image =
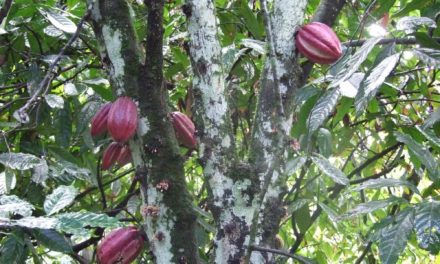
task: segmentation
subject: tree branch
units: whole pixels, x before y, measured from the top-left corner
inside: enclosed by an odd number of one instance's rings
[[[4,19],[6,18],[12,5],[13,1],[14,0],[5,0],[1,9],[0,10],[0,24],[2,24]]]
[[[49,85],[54,76],[54,70],[58,65],[62,57],[66,51],[73,43],[78,37],[83,26],[85,22],[89,17],[92,9],[92,5],[89,5],[86,12],[77,25],[77,29],[66,44],[63,47],[50,65],[47,72],[45,76],[38,86],[38,88],[27,102],[21,108],[17,110],[17,117],[21,120],[18,120],[22,123],[29,123],[29,117],[27,113],[30,107],[39,100],[40,100],[40,96],[44,95],[47,91]]]

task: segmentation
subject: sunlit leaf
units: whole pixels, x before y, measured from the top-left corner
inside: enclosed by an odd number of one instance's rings
[[[416,209],[415,224],[415,228],[419,245],[422,248],[429,251],[430,253],[435,255],[440,252],[440,202],[436,201],[426,202],[417,205]]]
[[[15,195],[8,196],[6,195],[2,195],[4,196],[0,196],[0,217],[3,217],[8,218],[13,214],[18,214],[25,217],[31,215],[34,208],[30,203],[21,199]]]
[[[400,212],[395,218],[394,223],[388,226],[381,232],[381,236],[379,242],[379,248],[380,258],[383,264],[392,264],[396,263],[398,259],[405,247],[410,234],[411,234],[414,223],[414,208],[408,208]]]
[[[73,203],[74,199],[78,192],[75,187],[69,186],[64,186],[62,185],[58,187],[49,195],[48,195],[44,203],[44,209],[48,216],[58,212]]]
[[[76,32],[77,28],[76,26],[71,20],[64,16],[54,12],[55,11],[49,10],[44,10],[40,9],[40,12],[45,15],[48,20],[49,20],[51,24],[60,30],[64,31],[64,32],[72,34]]]
[[[345,174],[339,169],[332,165],[330,161],[324,157],[318,154],[314,154],[311,158],[314,163],[322,172],[328,176],[334,181],[339,184],[343,185],[347,185],[349,184],[349,180]]]
[[[422,145],[416,142],[411,136],[404,134],[400,133],[396,131],[394,134],[395,134],[397,140],[403,143],[414,153],[416,158],[420,160],[426,167],[429,173],[431,179],[437,179],[440,177],[439,172],[438,161],[436,161],[431,153]]]
[[[23,170],[30,169],[35,167],[41,164],[41,159],[31,154],[21,153],[3,153],[1,154],[0,155],[0,163],[12,169]]]
[[[362,82],[359,89],[355,99],[356,114],[359,115],[367,108],[368,104],[374,97],[382,84],[394,68],[399,60],[400,54],[395,54],[381,61]]]
[[[414,192],[418,194],[420,194],[416,186],[415,186],[409,182],[404,180],[396,179],[378,178],[380,179],[372,179],[364,182],[359,185],[352,188],[353,191],[358,191],[368,189],[376,189],[386,187],[398,187],[403,186],[408,188]]]

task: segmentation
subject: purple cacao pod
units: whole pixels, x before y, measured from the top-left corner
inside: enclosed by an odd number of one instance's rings
[[[108,114],[110,109],[112,105],[112,103],[107,103],[102,106],[94,116],[91,121],[91,134],[93,137],[104,133],[107,131],[107,126]]]
[[[177,139],[180,144],[191,149],[195,149],[197,144],[196,139],[195,132],[195,128],[194,124],[188,116],[180,112],[173,112],[169,115],[171,116],[171,121],[173,125],[175,133]]]
[[[127,227],[121,228],[111,231],[108,235],[107,234],[98,246],[97,253],[98,263],[103,264],[112,264],[117,263],[124,264],[128,264],[134,261],[138,256],[141,252],[144,246],[144,239],[141,233],[136,227]]]
[[[121,152],[122,152],[123,146],[120,144],[116,142],[112,142],[105,150],[103,154],[102,162],[101,167],[104,171],[109,169],[115,164],[119,157]]]
[[[117,159],[117,162],[121,167],[131,162],[132,160],[131,152],[129,147],[128,145],[124,145],[121,150],[119,155]]]
[[[113,103],[108,114],[107,127],[112,138],[117,142],[124,143],[128,141],[136,132],[138,120],[137,107],[131,98],[127,97],[120,97]]]
[[[321,64],[331,64],[337,61],[342,55],[341,44],[338,38],[331,28],[324,24],[319,22],[313,22],[302,27],[298,32],[296,36],[296,46],[299,52],[307,58],[313,62]]]

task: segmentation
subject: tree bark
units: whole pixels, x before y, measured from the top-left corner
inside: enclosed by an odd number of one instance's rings
[[[147,237],[149,246],[156,263],[200,263],[195,235],[195,228],[196,218],[184,178],[183,162],[171,123],[168,118],[169,113],[167,92],[163,84],[163,57],[162,53],[163,29],[163,16],[164,0],[145,1],[148,12],[147,39],[146,50],[147,54],[145,62],[139,48],[139,42],[135,32],[128,2],[116,0],[101,0],[95,2],[92,14],[92,24],[100,46],[101,58],[109,73],[110,82],[116,96],[128,95],[139,103],[140,115],[137,137],[130,141],[130,147],[136,171],[136,177],[140,177],[143,202],[141,212],[144,218],[144,227]]]

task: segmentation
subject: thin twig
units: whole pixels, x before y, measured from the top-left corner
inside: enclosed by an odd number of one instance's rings
[[[285,256],[296,260],[301,263],[308,263],[303,258],[298,256],[294,254],[291,254],[283,250],[268,248],[261,247],[256,245],[251,245],[250,247],[252,251],[256,251],[273,253],[279,255]]]
[[[382,39],[375,45],[384,45],[392,43],[403,45],[413,45],[418,44],[415,38],[385,38],[387,39]],[[368,40],[364,39],[360,39],[362,40],[354,40],[346,42],[343,42],[342,45],[352,47],[356,47],[361,46]],[[439,42],[440,42],[440,38],[433,38],[434,41]]]
[[[45,76],[38,86],[38,88],[32,96],[26,103],[25,105],[20,108],[17,112],[20,122],[25,123],[29,122],[29,118],[27,112],[30,107],[37,101],[42,94],[44,89],[46,89],[49,85],[54,76],[54,71],[55,67],[57,67],[65,52],[74,42],[78,37],[83,26],[83,25],[90,15],[92,8],[90,4],[85,14],[77,25],[77,29],[75,33],[71,37],[67,43],[65,44],[56,57],[49,67],[49,68]]]

